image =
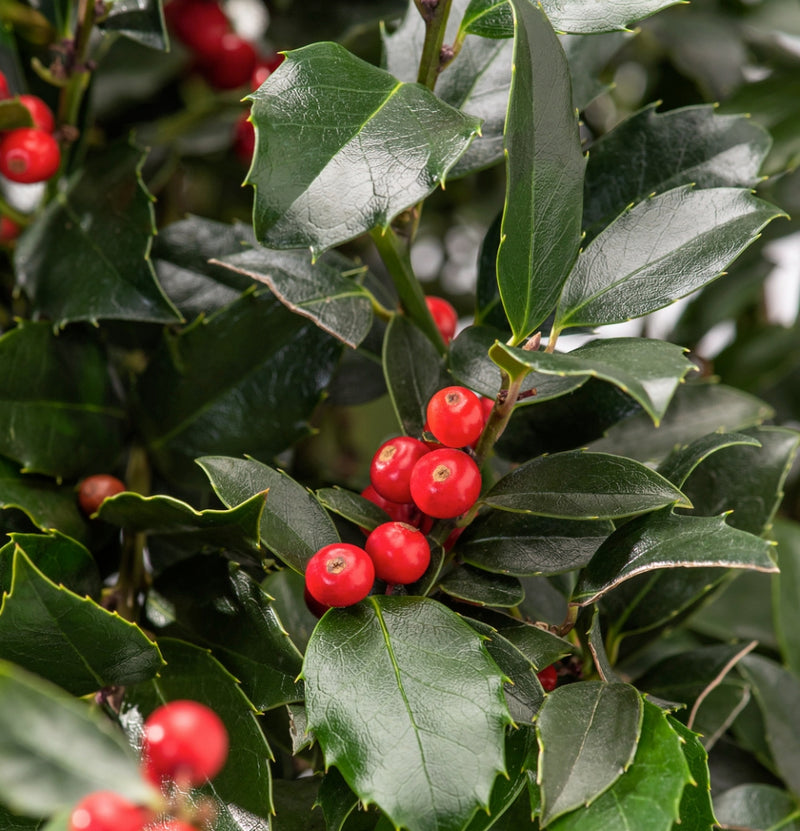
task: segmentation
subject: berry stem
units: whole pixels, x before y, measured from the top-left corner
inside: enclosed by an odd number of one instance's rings
[[[425,23],[426,30],[420,62],[417,81],[433,90],[442,67],[442,48],[452,0],[440,0],[436,3],[419,1],[418,5]]]

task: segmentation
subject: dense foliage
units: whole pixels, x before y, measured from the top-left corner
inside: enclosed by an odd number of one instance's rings
[[[623,4],[566,0],[253,1],[175,0],[164,9],[160,0],[9,2],[0,5],[0,66],[10,89],[0,108],[3,131],[40,129],[17,95],[33,92],[53,108],[59,161],[33,184],[3,180],[0,317],[0,829],[66,831],[73,807],[90,793],[107,791],[214,831],[480,831],[632,829],[639,831],[800,828],[800,491],[793,465],[800,440],[800,333],[795,299],[769,303],[776,263],[797,278],[800,135],[800,11],[792,0],[632,0]],[[356,544],[390,517],[363,493],[377,447],[397,434],[433,442],[425,409],[437,390],[462,385],[492,402],[481,435],[463,453],[481,467],[481,493],[457,508],[403,514],[427,534],[431,558],[420,578],[402,586],[377,579],[366,599],[326,611],[304,597],[306,564],[326,545]],[[231,748],[214,780],[164,802],[142,773],[139,756],[145,719],[162,704],[198,700],[220,715]],[[201,4],[226,42],[253,20],[269,26],[234,42],[244,75],[186,22]],[[457,337],[442,337],[424,295],[445,295],[461,313]],[[94,473],[114,475],[125,489],[95,503],[77,499],[81,482]],[[256,60],[268,69],[250,86]]]

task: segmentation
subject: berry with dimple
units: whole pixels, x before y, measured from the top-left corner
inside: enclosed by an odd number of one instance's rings
[[[443,298],[435,296],[426,296],[425,300],[435,324],[441,335],[446,345],[452,340],[455,334],[457,326],[458,318],[456,310],[448,301]]]
[[[156,709],[145,721],[142,746],[142,765],[145,776],[149,781],[158,786],[165,782],[175,782],[184,787],[198,786],[211,779],[222,769],[228,755],[228,733],[221,719],[213,710],[199,702],[190,700],[174,700]]]
[[[252,44],[234,32],[225,32],[220,39],[215,50],[202,56],[202,71],[209,83],[220,89],[234,89],[247,84],[250,80],[257,61],[257,54]]]
[[[132,803],[119,794],[109,791],[97,791],[87,795],[74,807],[70,815],[68,826],[69,831],[141,831],[152,818],[151,812]]]
[[[19,95],[19,100],[26,108],[29,112],[33,122],[33,126],[47,133],[52,133],[55,127],[55,118],[51,109],[42,99],[37,96],[26,94]]]
[[[445,446],[453,448],[468,446],[480,438],[484,425],[484,413],[479,396],[463,386],[451,386],[438,391],[429,400],[426,411],[427,423],[431,433]]]
[[[58,144],[51,134],[34,127],[22,127],[8,131],[0,141],[0,172],[11,181],[28,184],[44,181],[52,177],[58,170],[60,163],[60,150]]]
[[[538,678],[543,688],[546,692],[550,692],[556,688],[558,680],[557,671],[553,665],[549,665],[537,673]]]
[[[428,453],[417,462],[411,474],[410,487],[413,501],[422,512],[433,517],[443,519],[454,518],[464,513],[474,505],[480,495],[481,485],[481,475],[476,463],[468,454],[460,450],[449,448],[442,448]]]
[[[372,561],[365,549],[348,543],[334,543],[323,547],[313,555],[306,566],[305,583],[309,592],[317,602],[332,607],[344,607],[352,605],[365,598],[371,589],[375,579],[375,569]]]
[[[370,480],[373,488],[384,498],[397,503],[407,503],[411,501],[409,481],[412,470],[417,461],[429,452],[429,448],[422,442],[410,436],[399,436],[384,442],[375,453],[370,466]]]
[[[98,511],[104,500],[126,490],[126,485],[119,479],[109,474],[95,474],[84,479],[80,484],[78,492],[78,499],[81,508],[86,515],[90,516]]]
[[[366,541],[365,547],[374,564],[376,577],[390,584],[410,584],[421,578],[430,563],[430,547],[425,536],[418,528],[402,522],[390,522],[379,525],[371,532]]]

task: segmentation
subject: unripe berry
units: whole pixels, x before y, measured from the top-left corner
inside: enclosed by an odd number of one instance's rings
[[[98,511],[104,500],[126,490],[125,484],[116,477],[106,474],[95,474],[84,479],[80,484],[78,494],[78,500],[81,508],[86,515],[90,516]]]
[[[97,791],[85,796],[73,809],[69,818],[68,831],[141,831],[152,817],[151,811],[135,805],[117,793],[109,791]]]
[[[365,549],[348,543],[335,543],[323,547],[313,555],[306,566],[305,577],[307,590],[317,602],[332,607],[344,607],[352,605],[365,598],[371,589],[375,579],[375,571],[373,563]]]
[[[23,94],[19,96],[19,100],[28,110],[31,116],[34,127],[48,133],[52,133],[55,127],[55,118],[51,109],[42,99],[33,95]]]
[[[440,390],[432,396],[428,403],[426,413],[428,425],[432,434],[446,447],[458,448],[470,445],[480,437],[485,423],[483,409],[479,396],[463,386],[451,386]]]
[[[217,714],[207,706],[193,700],[175,700],[156,709],[145,721],[142,748],[142,765],[145,776],[149,781],[158,786],[167,781],[190,787],[198,786],[211,779],[222,769],[228,755],[228,736],[226,728]]]
[[[410,485],[413,501],[422,512],[430,516],[443,519],[454,518],[464,513],[472,507],[480,495],[481,483],[480,472],[476,464],[468,454],[460,450],[448,448],[442,448],[428,453],[418,461],[412,472]]]
[[[373,488],[384,498],[397,503],[407,503],[411,501],[409,482],[412,469],[418,460],[430,451],[423,442],[408,436],[399,436],[384,442],[378,449],[373,457],[370,467],[370,480]]]
[[[435,296],[426,296],[426,303],[436,326],[445,343],[448,344],[454,337],[457,326],[458,318],[456,310],[448,301],[443,298]]]
[[[430,563],[430,547],[424,534],[417,528],[403,522],[390,522],[377,526],[371,533],[364,545],[374,564],[377,577],[390,584],[410,584],[421,578]]]
[[[28,184],[47,180],[57,172],[60,164],[60,150],[58,144],[51,134],[34,127],[23,127],[8,131],[0,141],[0,172],[11,181]]]

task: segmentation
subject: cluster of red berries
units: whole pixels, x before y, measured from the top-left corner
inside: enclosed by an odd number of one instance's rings
[[[55,118],[49,106],[38,96],[23,94],[16,98],[29,112],[33,123],[32,127],[20,127],[2,132],[0,139],[0,173],[11,181],[27,184],[41,182],[51,178],[59,169],[61,159],[59,145],[54,136]],[[6,77],[0,72],[0,99],[8,99],[12,97]],[[7,220],[5,233],[9,232]]]
[[[199,702],[187,700],[177,700],[157,708],[145,721],[142,748],[142,773],[148,781],[166,792],[173,787],[178,804],[167,803],[157,810],[133,803],[115,792],[101,791],[90,793],[73,808],[68,824],[69,831],[198,831],[190,816],[188,821],[178,816],[192,811],[185,799],[186,790],[201,785],[218,774],[227,760],[228,736],[225,726],[215,712]]]

